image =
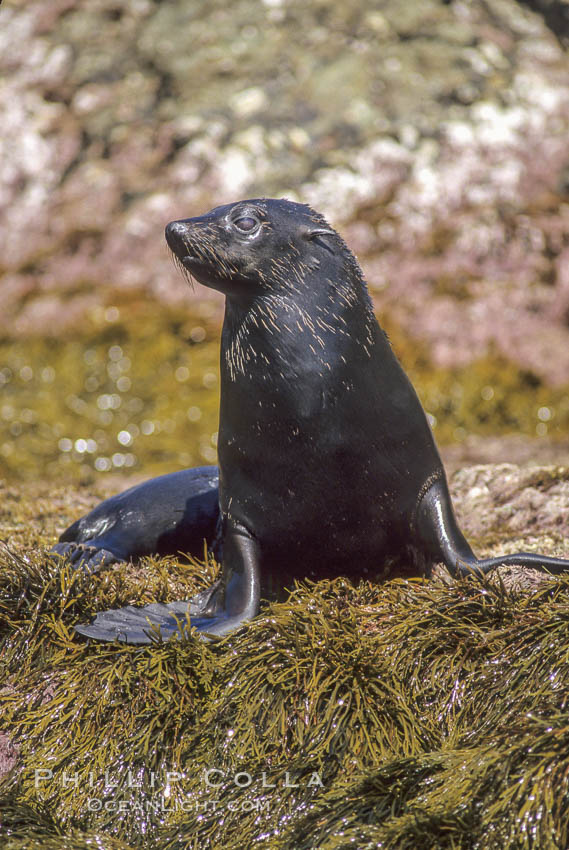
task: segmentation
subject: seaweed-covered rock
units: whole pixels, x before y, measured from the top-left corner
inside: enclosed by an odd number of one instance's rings
[[[73,625],[97,609],[190,595],[212,579],[216,566],[147,559],[142,565],[116,565],[98,575],[80,575],[46,552],[59,512],[78,513],[88,495],[68,489],[54,492],[35,484],[42,508],[39,516],[31,486],[11,490],[11,499],[20,501],[9,549],[0,548],[0,740],[10,759],[0,787],[0,840],[10,850],[65,847],[162,848],[259,846],[268,849],[443,846],[473,848],[565,847],[569,811],[567,711],[569,618],[569,578],[563,577],[518,585],[495,578],[442,582],[422,580],[350,583],[346,580],[298,583],[285,603],[266,602],[260,616],[238,632],[209,645],[188,631],[183,639],[141,648],[120,644],[89,644],[73,633]],[[566,470],[549,468],[522,470],[506,466],[467,469],[453,480],[459,511],[475,513],[483,497],[498,509],[519,503],[524,483],[538,492],[555,490],[567,516]],[[493,525],[484,546],[495,555],[522,542],[513,525]],[[568,555],[568,541],[552,537],[547,521],[523,542],[542,551]]]

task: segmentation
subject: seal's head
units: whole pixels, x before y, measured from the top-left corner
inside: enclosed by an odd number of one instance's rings
[[[255,296],[268,291],[272,293],[299,284],[308,271],[317,268],[326,272],[325,265],[336,266],[351,255],[340,236],[331,229],[323,217],[306,205],[278,199],[253,199],[217,207],[202,216],[171,222],[166,228],[166,240],[176,259],[185,272],[202,284],[220,291],[229,296]],[[334,269],[330,268],[330,277],[334,276]]]

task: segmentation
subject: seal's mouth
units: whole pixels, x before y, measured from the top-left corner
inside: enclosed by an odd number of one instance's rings
[[[199,257],[194,253],[188,252],[179,259],[183,265],[195,263],[197,261],[199,261]]]

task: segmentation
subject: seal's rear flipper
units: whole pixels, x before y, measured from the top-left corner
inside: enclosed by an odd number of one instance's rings
[[[51,552],[62,557],[66,558],[74,569],[81,569],[88,573],[96,573],[101,569],[115,563],[119,563],[128,560],[128,556],[119,552],[114,552],[98,544],[98,541],[94,540],[89,543],[59,542],[51,548]]]
[[[217,534],[219,521],[218,467],[209,466],[182,470],[146,481],[104,501],[67,528],[51,551],[66,558],[73,567],[92,573],[117,562],[137,560],[146,555],[177,555],[181,552],[191,556],[201,557],[205,540],[219,561],[221,549]]]
[[[421,499],[416,511],[415,524],[419,537],[434,562],[442,561],[453,577],[462,577],[485,574],[498,566],[526,566],[556,574],[569,572],[569,560],[559,559],[533,553],[516,553],[495,558],[477,559],[459,528],[455,517],[447,484],[445,478],[439,478],[429,488]]]

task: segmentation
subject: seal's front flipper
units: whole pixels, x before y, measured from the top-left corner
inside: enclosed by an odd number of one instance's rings
[[[200,631],[209,635],[222,636],[230,633],[258,614],[260,601],[260,546],[258,541],[243,524],[226,516],[223,520],[223,576],[221,582],[224,595],[224,609],[222,613],[215,616],[215,622],[201,624],[193,623]]]
[[[455,517],[447,484],[445,478],[440,478],[432,484],[420,501],[416,511],[415,524],[421,542],[433,561],[442,561],[453,577],[481,576],[500,566],[525,566],[555,574],[569,572],[569,560],[560,559],[534,553],[523,552],[500,556],[495,558],[477,559],[459,528]]]
[[[130,644],[148,644],[159,639],[166,640],[175,635],[182,637],[189,624],[187,616],[190,605],[187,601],[167,604],[155,603],[142,607],[126,606],[120,609],[113,609],[97,614],[93,622],[88,625],[75,627],[76,631],[84,636],[97,640],[110,641],[116,640]]]
[[[227,520],[224,538],[224,568],[222,581],[184,602],[156,603],[138,608],[130,606],[97,614],[92,624],[75,626],[75,630],[82,635],[97,640],[117,640],[131,644],[149,644],[158,639],[166,640],[172,637],[182,638],[189,627],[195,627],[204,638],[228,634],[258,613],[260,592],[259,544],[240,523]]]
[[[113,609],[97,614],[91,624],[75,626],[75,631],[88,638],[105,641],[119,641],[131,644],[149,644],[158,639],[166,640],[175,635],[182,637],[190,626],[200,627],[201,623],[213,624],[216,612],[223,614],[221,580],[188,600],[169,603],[154,603],[139,607],[129,605],[119,609]]]
[[[443,562],[453,577],[469,574],[476,572],[477,559],[458,526],[445,477],[439,477],[425,492],[418,503],[414,520],[415,530],[419,538],[421,551],[425,552],[431,563]]]

